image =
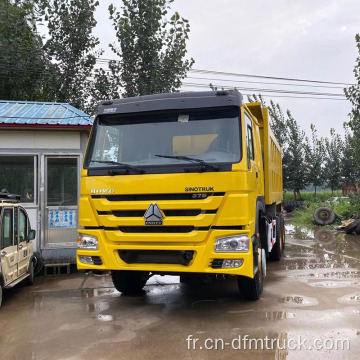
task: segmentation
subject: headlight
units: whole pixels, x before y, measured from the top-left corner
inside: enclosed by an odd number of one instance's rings
[[[215,252],[248,252],[249,250],[249,239],[247,235],[234,235],[232,236],[224,237],[216,239],[215,248]]]
[[[98,241],[97,237],[83,234],[80,234],[77,241],[79,250],[80,249],[93,250],[98,250]]]

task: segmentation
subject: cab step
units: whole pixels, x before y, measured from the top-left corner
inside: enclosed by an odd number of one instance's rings
[[[23,275],[19,278],[13,282],[5,286],[4,288],[7,289],[13,288],[13,287],[28,277],[30,274],[27,273]]]

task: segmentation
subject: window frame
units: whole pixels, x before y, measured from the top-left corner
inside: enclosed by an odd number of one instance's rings
[[[1,250],[15,245],[14,238],[14,207],[4,206],[2,209],[1,215],[1,219],[0,226],[1,226],[0,231],[0,237],[1,235],[0,242],[0,246]],[[4,217],[6,210],[8,210],[12,211],[12,244],[5,247],[4,244],[4,232],[3,234],[4,229],[3,224],[4,226]]]
[[[19,243],[27,240],[29,233],[29,217],[25,209],[21,207],[18,207],[18,223],[17,240],[18,245]],[[19,237],[20,229],[20,215],[21,211],[24,214],[25,218],[25,238],[22,240],[20,240],[20,235]]]
[[[33,159],[34,178],[33,185],[34,186],[33,193],[33,202],[21,202],[20,200],[21,203],[26,205],[27,206],[37,206],[38,204],[38,186],[39,166],[39,154],[37,153],[0,153],[0,157],[32,157]],[[10,191],[9,189],[6,190]],[[22,194],[17,194],[20,195]]]
[[[248,168],[250,171],[251,167],[251,161],[255,161],[254,141],[253,132],[253,124],[251,119],[244,110],[245,122],[245,135],[246,139],[245,139],[247,154],[247,160]],[[251,146],[250,151],[251,149],[251,154],[249,154],[248,143],[248,141]],[[250,134],[251,140],[249,137],[249,132],[250,130]]]

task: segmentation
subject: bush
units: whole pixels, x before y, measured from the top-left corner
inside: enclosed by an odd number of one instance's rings
[[[302,224],[309,225],[314,223],[313,218],[314,211],[319,207],[324,206],[331,208],[340,218],[345,219],[349,217],[349,215],[355,211],[360,213],[360,195],[353,195],[348,198],[339,198],[333,197],[329,198],[324,201],[308,202],[305,207],[295,210],[293,213],[292,221],[296,224]]]
[[[315,196],[314,192],[301,192],[301,198],[296,200],[301,200],[311,202],[322,202],[331,199],[335,197],[340,197],[342,196],[342,192],[343,191],[339,190],[338,191],[334,191],[333,194],[331,191],[327,191],[317,192],[316,197]],[[284,197],[284,201],[293,201],[295,200],[293,192],[285,192]]]

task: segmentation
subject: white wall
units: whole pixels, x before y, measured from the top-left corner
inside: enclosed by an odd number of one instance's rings
[[[6,149],[80,149],[80,131],[60,131],[56,130],[50,131],[46,131],[28,130],[22,131],[0,130],[0,147]]]

